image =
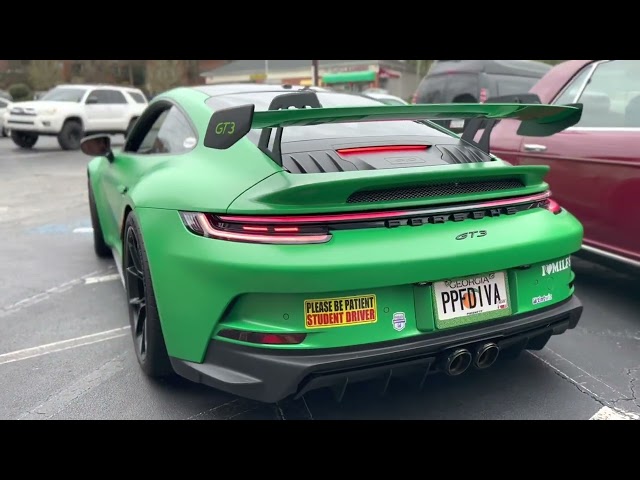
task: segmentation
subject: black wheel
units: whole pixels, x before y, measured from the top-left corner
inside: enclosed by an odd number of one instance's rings
[[[127,139],[129,136],[133,127],[135,124],[137,120],[137,118],[133,118],[129,123],[127,128],[124,134],[125,139]]]
[[[111,248],[105,243],[103,232],[100,224],[91,183],[92,182],[88,181],[88,190],[90,213],[91,220],[93,231],[94,249],[97,256],[103,258],[109,258],[112,254]]]
[[[36,143],[38,139],[38,135],[30,132],[25,132],[15,131],[11,130],[11,137],[14,143],[21,148],[26,149],[31,149]]]
[[[129,315],[134,346],[138,361],[143,371],[150,377],[165,377],[173,373],[166,348],[156,304],[144,243],[138,223],[134,213],[130,213],[125,221],[124,240],[123,269],[125,277],[125,287],[128,301]]]
[[[84,135],[82,125],[77,120],[67,120],[64,124],[60,132],[57,137],[60,147],[64,150],[78,150],[80,147],[81,141]]]

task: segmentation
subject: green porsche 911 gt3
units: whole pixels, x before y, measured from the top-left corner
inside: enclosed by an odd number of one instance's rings
[[[392,375],[413,371],[422,379],[435,371],[457,376],[469,368],[489,368],[500,355],[511,356],[525,349],[542,349],[550,337],[575,327],[583,310],[575,295],[570,256],[581,248],[583,228],[576,219],[553,200],[545,178],[547,166],[513,166],[489,154],[488,138],[496,121],[520,121],[519,133],[530,136],[551,135],[578,122],[582,105],[559,106],[515,103],[388,106],[359,95],[272,85],[227,85],[178,88],[156,97],[136,123],[121,150],[113,151],[108,136],[86,137],[81,149],[93,158],[88,165],[88,191],[96,254],[115,258],[126,289],[133,340],[139,364],[145,373],[153,377],[175,374],[254,400],[273,402],[329,385],[342,394],[347,383],[379,377],[385,389]],[[450,118],[465,119],[467,127],[460,137],[430,121]]]

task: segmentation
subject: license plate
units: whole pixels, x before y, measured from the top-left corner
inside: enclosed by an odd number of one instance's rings
[[[508,284],[506,271],[490,273],[440,281],[433,284],[436,327],[440,329],[453,327],[507,316],[511,314],[511,306],[508,293]]]

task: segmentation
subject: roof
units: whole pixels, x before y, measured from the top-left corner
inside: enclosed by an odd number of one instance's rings
[[[130,90],[139,90],[139,88],[125,85],[96,84],[95,84],[60,84],[53,88],[112,88]]]
[[[195,90],[199,91],[211,97],[221,95],[242,93],[259,92],[289,92],[302,89],[304,87],[275,84],[276,85],[268,84],[237,83],[230,83],[228,84],[206,85],[190,87]],[[326,91],[328,90],[317,87],[308,87],[311,89],[318,91]]]
[[[311,69],[312,65],[312,60],[236,60],[212,70],[202,73],[201,76],[209,77],[229,75],[248,75],[265,73],[266,62],[268,62],[268,68],[269,72],[282,72],[302,69],[307,68]],[[346,66],[352,65],[375,64],[391,62],[395,63],[400,61],[374,60],[318,60],[319,68]]]
[[[432,75],[447,72],[463,71],[468,72],[482,72],[496,74],[515,75],[540,78],[550,70],[552,66],[539,61],[529,60],[435,60],[427,75]]]

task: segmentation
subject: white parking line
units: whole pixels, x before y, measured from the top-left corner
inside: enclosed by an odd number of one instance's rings
[[[91,227],[78,227],[73,230],[73,233],[93,233],[93,228]]]
[[[595,414],[589,420],[630,420],[634,419],[631,415],[625,412],[617,411],[609,407],[604,406]]]
[[[51,295],[64,292],[76,286],[84,283],[86,278],[95,277],[99,275],[108,273],[111,269],[103,270],[94,271],[75,279],[63,283],[48,289],[43,292],[36,294],[4,307],[0,308],[0,319],[35,304],[48,299]]]
[[[97,343],[122,337],[126,335],[130,327],[126,326],[110,330],[82,336],[70,339],[11,352],[0,355],[0,365],[21,361],[53,353],[67,350]]]
[[[584,382],[579,382],[563,371],[545,359],[531,351],[526,352],[558,373],[562,377],[576,386],[583,391],[588,393],[594,399],[601,403],[610,403],[601,396],[597,394],[585,386]],[[593,420],[634,419],[635,420],[640,419],[640,416],[634,413],[624,411],[620,409],[605,406],[589,419]],[[568,363],[574,366],[588,376],[596,380],[613,391],[621,397],[623,396],[620,392],[607,384],[601,381],[583,369],[546,347],[544,351],[549,351],[557,357],[561,358]],[[617,415],[625,418],[594,418],[599,416],[606,417],[609,411]]]
[[[120,277],[118,273],[114,274],[106,275],[102,276],[92,277],[85,278],[85,284],[90,284],[106,282],[120,279]]]
[[[19,416],[17,420],[41,420],[53,418],[57,414],[61,412],[72,403],[92,390],[108,381],[112,377],[124,369],[124,358],[119,356],[107,362],[99,368],[93,371],[56,394],[50,397],[43,403]]]

